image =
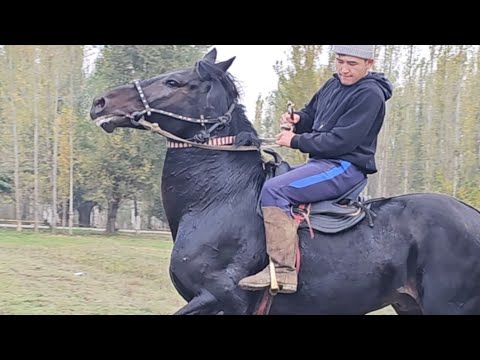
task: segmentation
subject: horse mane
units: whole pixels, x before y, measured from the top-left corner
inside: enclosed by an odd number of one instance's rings
[[[235,77],[229,73],[224,73],[224,76],[219,77],[224,88],[227,92],[229,100],[237,103],[236,107],[232,115],[234,118],[231,124],[231,126],[233,133],[237,134],[235,145],[240,146],[246,146],[251,145],[259,147],[262,143],[257,131],[246,115],[246,110],[244,105],[238,103],[241,95],[240,91],[238,90],[240,86]]]
[[[256,146],[260,148],[261,142],[257,131],[246,115],[246,111],[245,106],[239,103],[241,94],[239,90],[240,86],[236,78],[228,72],[216,72],[214,76],[220,83],[227,94],[227,101],[229,105],[233,102],[236,102],[236,107],[232,114],[232,120],[230,124],[230,129],[224,130],[236,136],[235,146]],[[237,176],[230,177],[228,169],[225,177],[230,178],[227,186],[231,189],[225,193],[230,196],[234,194],[241,195],[244,190],[254,191],[259,195],[265,180],[265,172],[262,164],[263,160],[260,152],[258,153],[253,152],[248,156],[235,156],[235,167],[237,171],[241,168],[240,172],[246,175],[240,178]],[[222,134],[221,130],[218,134]]]
[[[207,164],[209,175],[214,176],[208,183],[217,182],[221,183],[222,191],[212,190],[211,186],[203,186],[204,197],[208,199],[205,206],[217,201],[222,202],[232,202],[232,206],[238,203],[240,198],[247,192],[254,191],[258,198],[266,178],[266,174],[263,164],[264,160],[260,151],[238,152],[223,151],[199,150],[195,164],[190,163],[190,156],[182,165],[185,171],[189,173],[192,178],[201,178],[205,170],[197,165],[198,162]],[[236,104],[232,114],[232,118],[229,124],[222,129],[217,130],[214,134],[216,137],[235,136],[235,146],[256,146],[260,150],[261,142],[257,131],[246,115],[245,106],[239,103],[240,97],[239,84],[235,77],[228,72],[224,72],[207,63],[202,73],[207,72],[208,79],[212,85],[208,95],[209,99],[208,103],[214,110],[228,108],[234,103]],[[199,75],[198,66],[199,60],[193,70]],[[222,166],[227,164],[234,164],[234,166]]]

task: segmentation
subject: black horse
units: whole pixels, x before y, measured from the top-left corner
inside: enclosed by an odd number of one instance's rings
[[[150,127],[169,138],[162,180],[162,196],[174,243],[169,271],[174,286],[188,303],[175,314],[252,314],[264,293],[241,290],[238,286],[239,280],[264,268],[268,263],[262,217],[258,210],[259,195],[267,175],[257,134],[237,101],[239,95],[233,78],[227,71],[235,58],[216,64],[216,50],[211,50],[191,68],[177,70],[149,79],[118,87],[94,99],[90,117],[108,133],[119,127],[142,129]],[[456,199],[442,194],[424,193],[377,199],[369,204],[374,217],[373,222],[366,217],[353,226],[336,233],[315,232],[313,240],[308,228],[299,227],[300,265],[298,291],[293,294],[278,294],[271,305],[270,314],[366,314],[391,304],[399,314],[480,314],[480,216],[478,211]]]

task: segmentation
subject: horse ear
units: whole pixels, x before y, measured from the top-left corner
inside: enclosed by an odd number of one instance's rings
[[[217,55],[217,51],[216,48],[214,48],[206,54],[202,59],[202,60],[213,64],[214,63],[215,63]]]
[[[236,57],[232,57],[232,58],[223,62],[216,63],[215,66],[224,72],[225,72],[229,69]]]
[[[202,81],[206,81],[211,79],[210,71],[209,70],[209,66],[210,68],[214,65],[209,63],[204,61],[205,60],[201,60],[196,63],[195,70]]]

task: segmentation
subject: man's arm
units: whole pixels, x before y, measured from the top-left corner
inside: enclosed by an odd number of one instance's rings
[[[318,96],[318,91],[310,101],[306,104],[304,108],[294,113],[300,116],[300,120],[295,126],[295,133],[298,134],[308,133],[312,131],[313,124],[315,117],[315,110],[316,112],[315,106],[316,100]]]
[[[327,132],[304,133],[294,136],[291,142],[291,147],[299,150],[304,153],[309,153],[315,156],[326,158],[333,158],[353,151],[363,140],[373,126],[379,112],[384,108],[385,104],[384,99],[378,94],[365,89],[365,91],[359,92],[355,99],[353,99],[353,105],[338,121],[334,128]]]

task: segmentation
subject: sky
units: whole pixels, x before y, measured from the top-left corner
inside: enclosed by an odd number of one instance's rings
[[[255,104],[259,94],[265,96],[271,91],[276,89],[278,79],[273,69],[274,64],[278,60],[286,60],[288,50],[291,45],[213,45],[217,50],[217,62],[227,60],[235,56],[235,60],[228,71],[236,78],[243,96],[239,101],[246,107],[248,119],[253,122],[255,113]]]

